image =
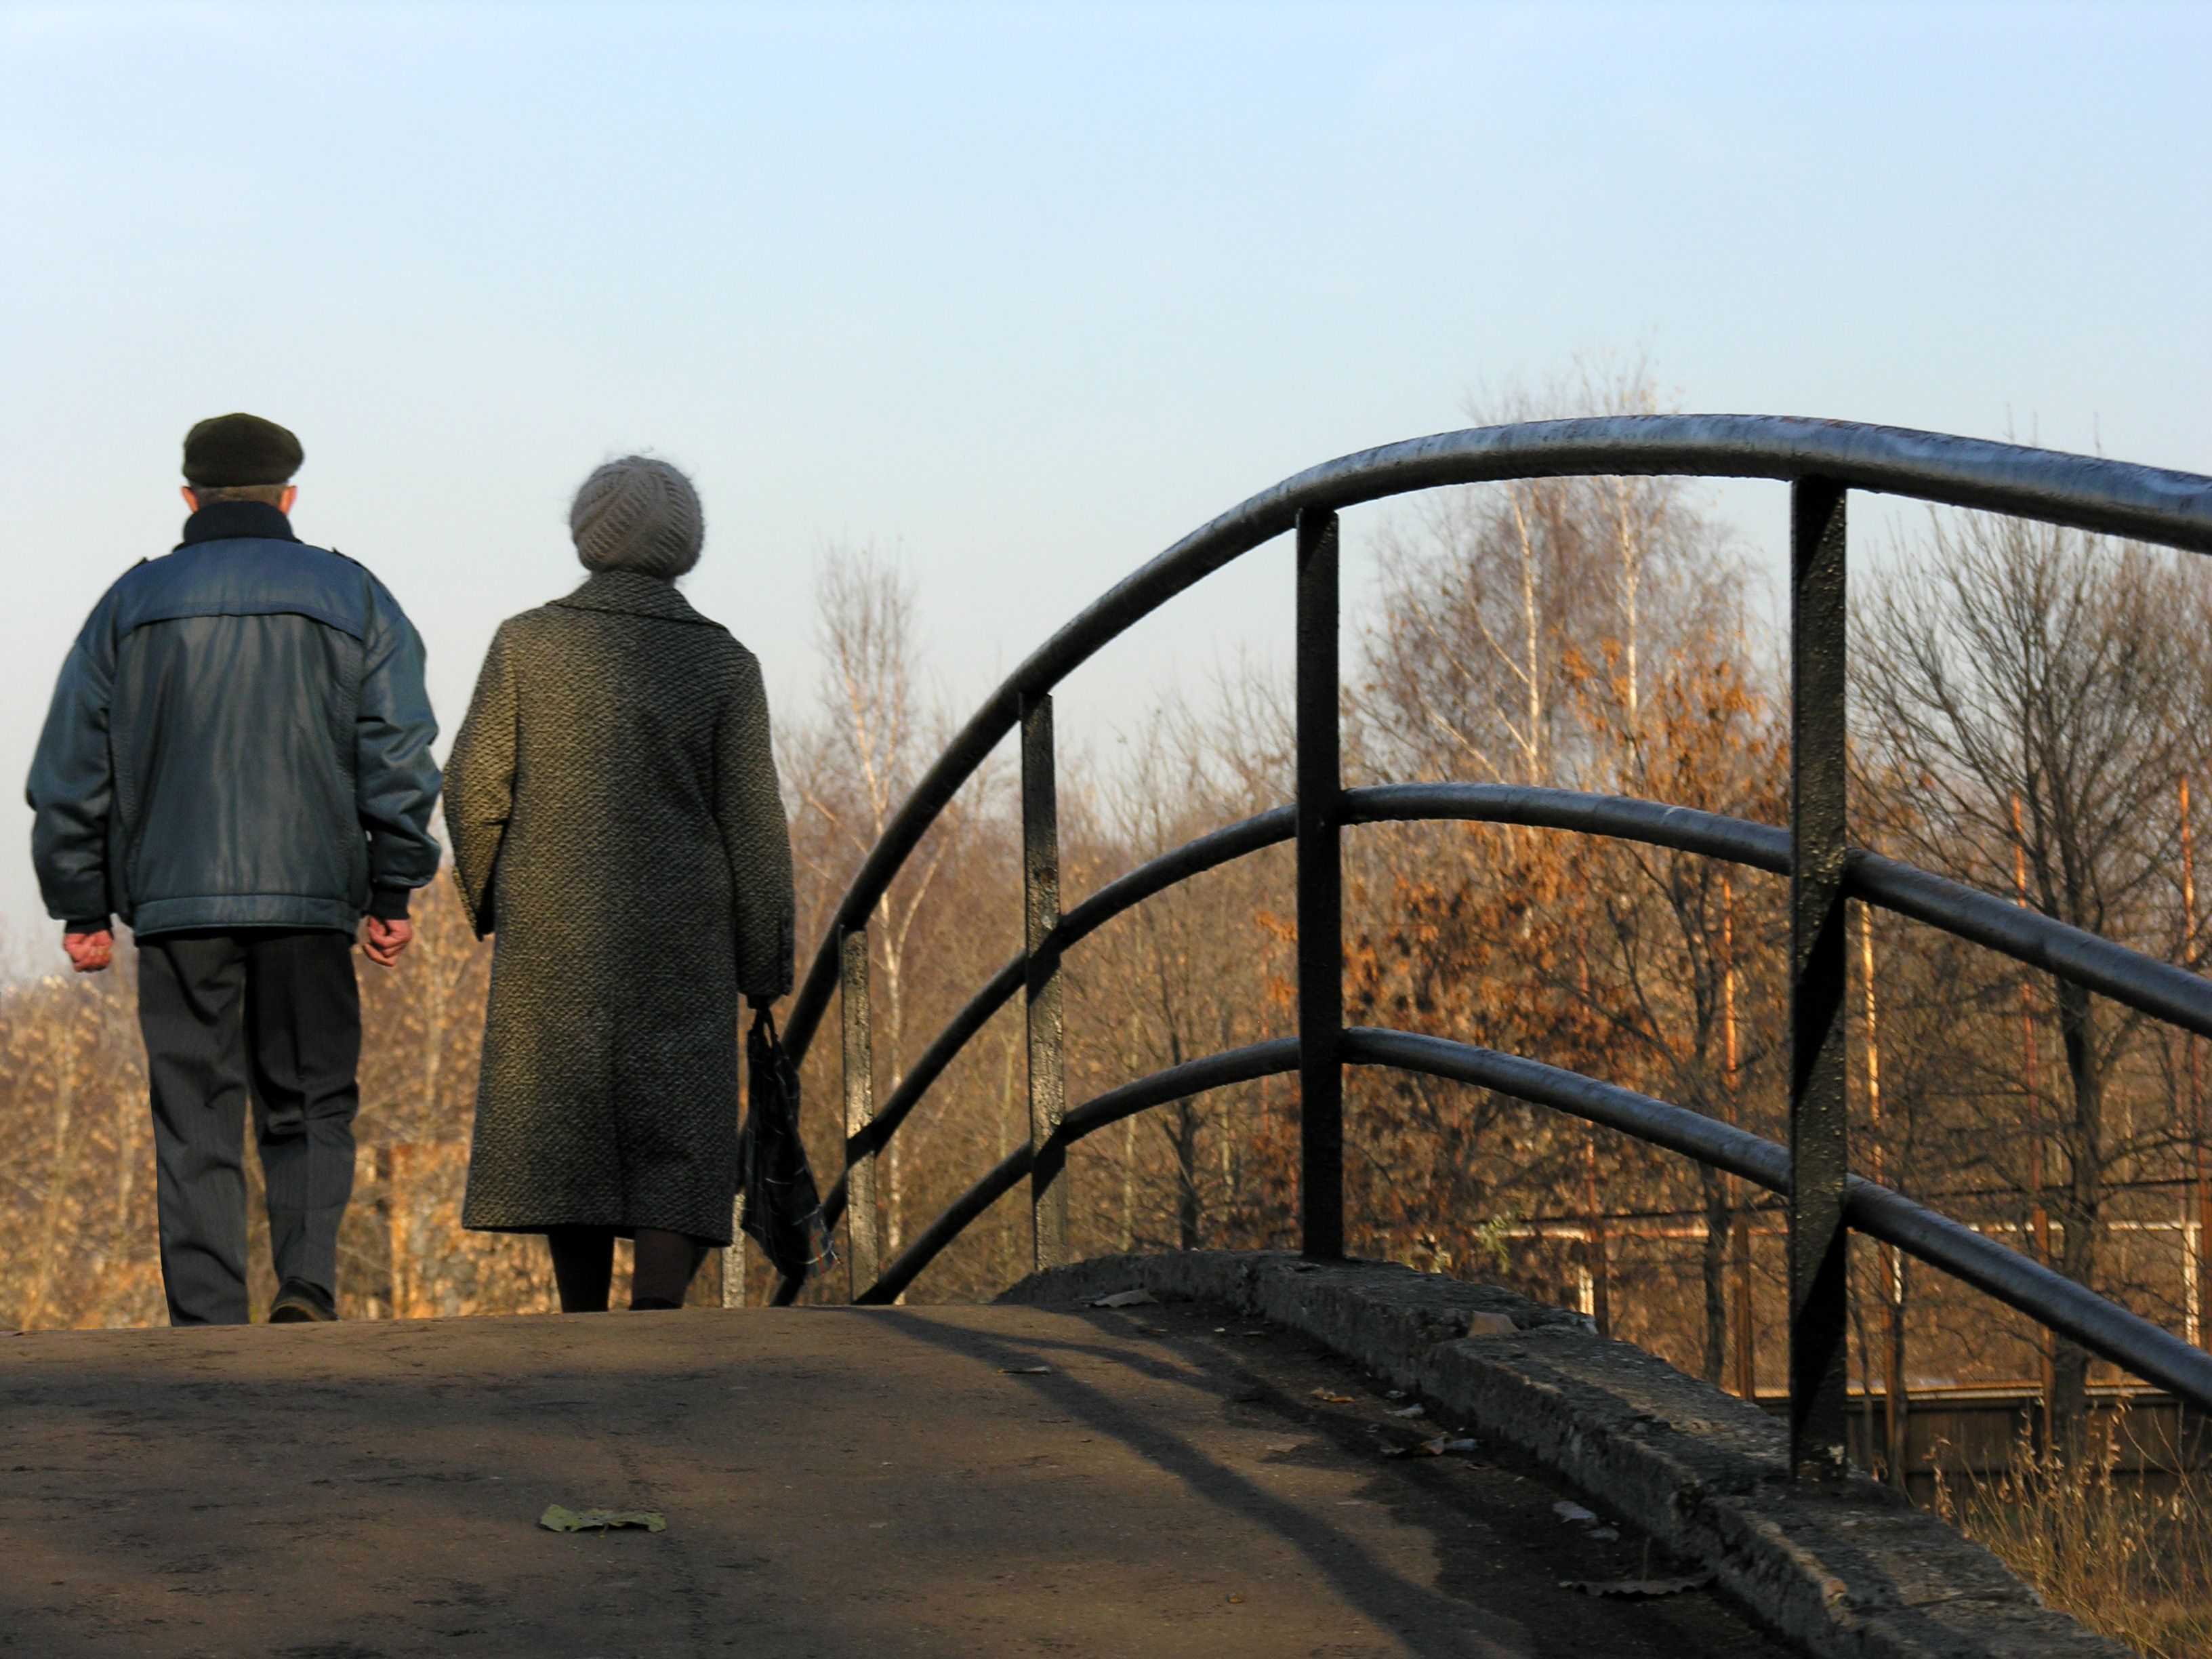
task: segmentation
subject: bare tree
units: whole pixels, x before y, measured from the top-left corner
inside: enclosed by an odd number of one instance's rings
[[[895,564],[870,548],[832,548],[822,561],[816,580],[817,641],[822,675],[814,719],[784,736],[787,783],[800,804],[793,842],[823,925],[852,872],[887,828],[947,734],[925,696],[916,597],[912,582]],[[966,843],[977,799],[988,786],[988,775],[947,809],[878,903],[869,930],[882,1054],[881,1092],[887,1097],[905,1077],[917,933],[948,861]],[[882,1154],[884,1237],[889,1251],[899,1249],[906,1230],[906,1162],[916,1129],[895,1137]]]
[[[1741,623],[1746,573],[1725,530],[1710,520],[1680,479],[1611,477],[1522,480],[1426,496],[1383,538],[1381,596],[1364,636],[1365,685],[1355,720],[1358,763],[1384,775],[1579,786],[1771,817],[1772,725]],[[1705,1111],[1733,1109],[1720,1085],[1721,975],[1717,872],[1707,860],[1624,848],[1575,854],[1592,930],[1555,962],[1556,985],[1613,1030],[1612,1069],[1629,1066],[1668,1097]],[[1646,364],[1634,361],[1469,406],[1472,419],[1504,420],[1656,412],[1662,399]],[[1700,1194],[1706,1223],[1704,1370],[1718,1380],[1729,1328],[1726,1278],[1734,1210],[1724,1180],[1709,1173]],[[1540,880],[1546,864],[1519,835],[1507,837],[1522,853],[1488,862],[1461,839],[1397,835],[1429,868],[1394,877],[1402,902],[1461,848],[1460,883]],[[1498,1174],[1500,1191],[1547,1180],[1559,1150],[1540,1139],[1523,1177]],[[1545,959],[1532,941],[1547,920],[1523,912],[1518,920],[1531,963]],[[1603,1250],[1591,1215],[1589,1251]]]
[[[1363,738],[1377,763],[1407,776],[1539,784],[1567,781],[1617,763],[1591,751],[1583,708],[1594,673],[1621,713],[1613,724],[1632,741],[1639,727],[1648,666],[1711,624],[1714,607],[1730,618],[1740,605],[1741,566],[1727,556],[1727,539],[1677,478],[1617,477],[1522,480],[1434,492],[1416,500],[1379,539],[1381,593],[1364,641]],[[1468,418],[1482,422],[1658,412],[1662,401],[1646,364],[1635,361],[1601,373],[1589,368],[1534,392],[1522,389],[1468,403]]]
[[[1920,863],[2010,894],[2019,856],[2027,902],[2054,919],[2172,957],[2183,954],[2175,894],[2179,823],[2167,806],[2177,781],[2202,763],[2209,702],[2201,647],[2207,630],[2206,586],[2197,572],[2166,554],[2041,525],[1965,514],[1935,516],[1926,540],[1880,574],[1857,615],[1853,687],[1863,740],[1863,792],[1888,786],[1910,791],[1909,811],[1888,813],[1887,833]],[[2056,1266],[2083,1284],[2100,1285],[2109,1183],[2118,1163],[2142,1149],[2112,1114],[2112,1089],[2142,1022],[2056,977],[2048,987],[2063,1058],[2064,1094],[2041,1122],[2002,1125],[1983,1142],[1992,1166],[2036,1207],[2049,1203],[2057,1220]],[[2052,1361],[2052,1422],[2065,1437],[2078,1437],[2087,1414],[2087,1352],[2062,1341]],[[2046,1138],[2057,1167],[2041,1169]]]
[[[1158,896],[1114,923],[1067,962],[1075,1074],[1102,1087],[1253,1040],[1281,1015],[1269,1006],[1269,954],[1286,945],[1283,931],[1268,924],[1287,905],[1287,860],[1264,854]],[[1097,811],[1080,815],[1086,864],[1101,878],[1273,805],[1286,796],[1295,739],[1279,685],[1248,661],[1222,672],[1206,710],[1170,696],[1127,736],[1127,763],[1099,781]],[[1231,1242],[1232,1228],[1262,1224],[1240,1152],[1261,1091],[1246,1087],[1175,1103],[1120,1139],[1117,1191],[1107,1194],[1097,1231],[1123,1244],[1152,1241],[1185,1249]],[[1139,1222],[1139,1191],[1161,1200],[1143,1207],[1169,1218],[1157,1234]]]

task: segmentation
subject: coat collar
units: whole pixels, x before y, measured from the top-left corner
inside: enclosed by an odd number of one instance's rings
[[[711,625],[710,620],[699,614],[669,581],[634,571],[610,570],[595,573],[574,592],[550,603],[561,607],[648,617],[670,621]]]
[[[204,541],[240,538],[260,538],[297,541],[287,516],[274,505],[252,501],[230,501],[209,503],[188,516],[179,548]]]

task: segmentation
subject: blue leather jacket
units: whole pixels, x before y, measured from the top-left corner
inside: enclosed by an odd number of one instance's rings
[[[367,569],[336,553],[298,543],[283,514],[255,502],[213,503],[192,515],[178,549],[126,572],[94,607],[63,669],[29,777],[33,860],[47,909],[80,932],[106,926],[112,912],[141,934],[252,926],[355,930],[362,914],[404,917],[409,893],[435,877],[441,850],[428,830],[441,779],[429,751],[437,730],[423,684],[424,647],[394,598]]]

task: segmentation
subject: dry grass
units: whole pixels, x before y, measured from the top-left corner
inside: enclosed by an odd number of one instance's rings
[[[2089,1454],[2070,1461],[2022,1438],[2007,1470],[1996,1476],[1970,1476],[1962,1487],[1937,1476],[1936,1508],[1946,1518],[1991,1549],[2052,1607],[2153,1659],[2212,1659],[2212,1484],[2200,1475],[2182,1475],[2170,1492],[2153,1491],[2120,1464],[2128,1426],[2123,1418]]]

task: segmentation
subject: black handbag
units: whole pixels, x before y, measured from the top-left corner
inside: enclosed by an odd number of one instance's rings
[[[765,1009],[757,1011],[748,1040],[748,1112],[740,1139],[742,1229],[758,1243],[769,1263],[787,1279],[801,1281],[811,1267],[834,1260],[817,1188],[808,1164],[799,1127],[800,1084],[797,1071],[779,1040],[771,1014]]]

